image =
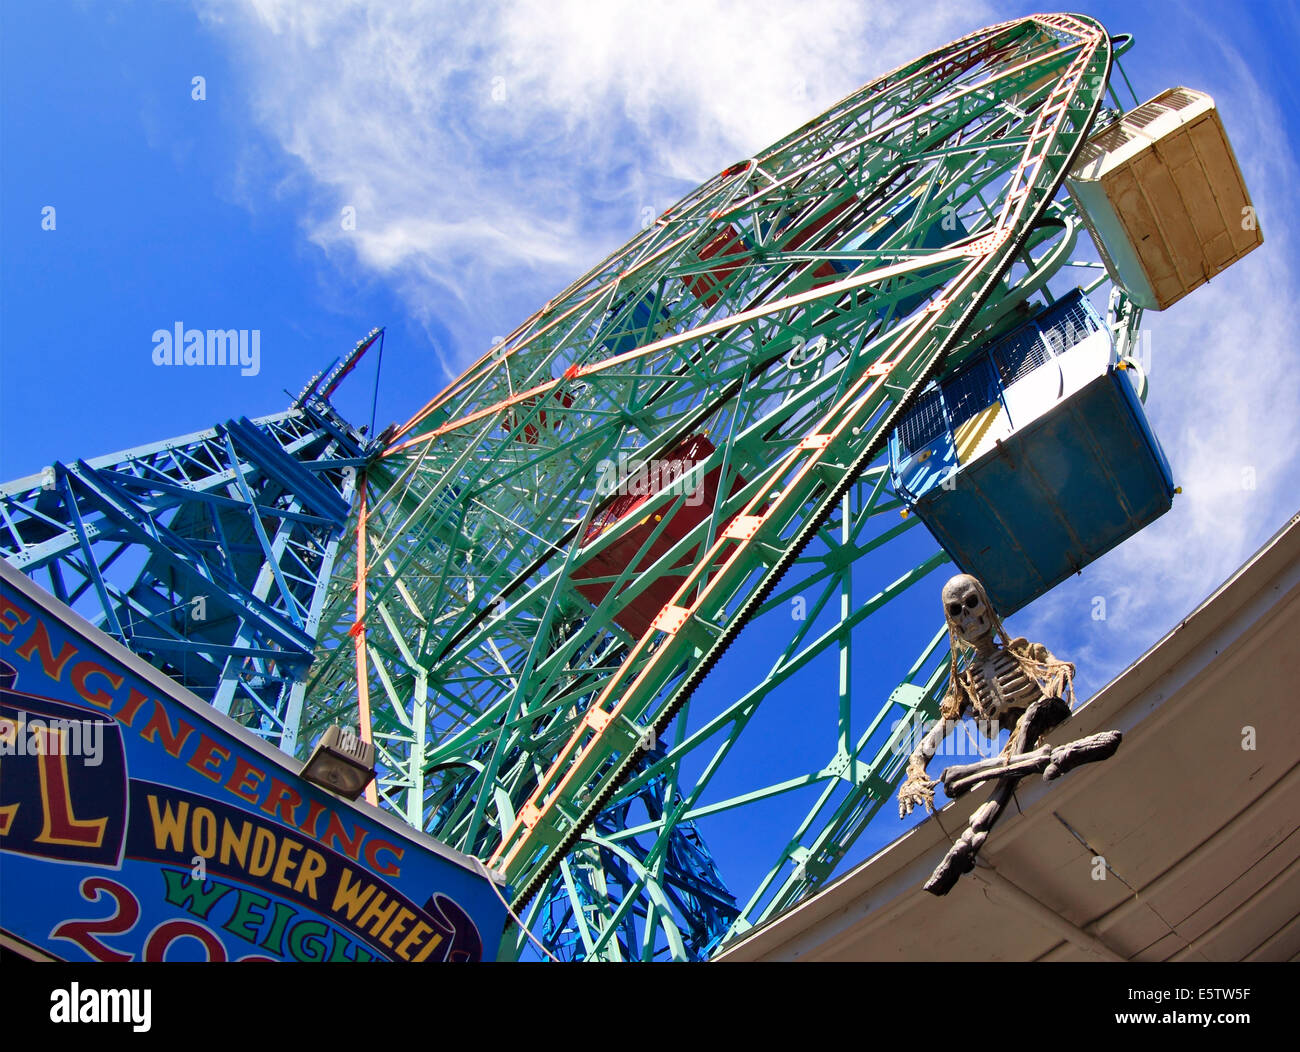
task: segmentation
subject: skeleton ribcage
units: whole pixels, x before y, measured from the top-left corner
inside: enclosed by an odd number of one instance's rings
[[[971,679],[978,705],[984,718],[1002,718],[1008,711],[1023,709],[1036,700],[1040,692],[1036,683],[1026,675],[1019,662],[1006,650],[999,648],[995,653],[971,666]]]

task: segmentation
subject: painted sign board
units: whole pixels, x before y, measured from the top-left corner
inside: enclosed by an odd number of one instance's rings
[[[0,561],[0,940],[8,950],[37,959],[112,961],[476,961],[494,957],[506,917],[498,877],[481,865],[370,806],[353,803],[301,780],[300,765],[191,694]]]

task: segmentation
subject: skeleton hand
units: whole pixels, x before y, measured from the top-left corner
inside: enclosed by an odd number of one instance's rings
[[[913,761],[908,765],[908,775],[900,789],[898,797],[900,818],[906,817],[918,804],[924,804],[927,813],[934,813],[934,788],[937,783],[928,778],[924,765]]]

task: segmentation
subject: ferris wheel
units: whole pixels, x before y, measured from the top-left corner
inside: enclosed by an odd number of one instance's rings
[[[1113,363],[1130,347],[1142,309],[1120,293],[1100,312],[1088,297],[1110,281],[1062,184],[1100,118],[1123,110],[1109,84],[1115,54],[1131,45],[1082,15],[1040,15],[985,28],[883,75],[764,151],[724,169],[536,312],[405,424],[359,474],[355,540],[339,552],[303,705],[303,741],[340,719],[369,727],[379,756],[378,798],[414,825],[505,872],[515,893],[506,953],[572,959],[699,959],[823,885],[892,794],[905,764],[904,727],[935,713],[947,676],[947,641],[937,603],[928,620],[895,615],[918,584],[931,596],[961,546],[922,498],[924,473],[946,459],[948,475],[978,460],[997,426],[986,398],[946,384],[987,361],[994,385],[1032,372],[1023,333],[1043,333],[1065,315],[1104,338]],[[783,735],[821,743],[822,760],[791,771],[776,761]],[[771,852],[758,871],[731,877],[722,842]],[[1047,568],[1033,587],[1004,601],[1017,608],[1060,578]],[[801,678],[817,668],[832,686],[812,703]],[[1047,283],[1075,273],[1073,301]],[[944,426],[951,451],[928,458]]]
[[[951,673],[939,584],[956,569],[977,576],[1000,614],[1013,614],[1166,512],[1178,489],[1145,413],[1142,312],[1168,308],[1258,246],[1263,236],[1213,98],[1180,86],[1140,103],[1117,60],[1134,42],[1081,15],[1034,15],[981,30],[881,76],[766,150],[727,166],[498,342],[410,420],[374,436],[339,413],[331,395],[368,352],[382,356],[384,329],[374,329],[274,415],[230,418],[172,439],[64,464],[0,485],[0,559],[197,698],[279,751],[305,759],[313,741],[353,725],[376,758],[366,798],[507,879],[511,915],[498,956],[586,960],[699,960],[796,905],[900,828],[880,823]],[[226,356],[207,330],[208,365]]]

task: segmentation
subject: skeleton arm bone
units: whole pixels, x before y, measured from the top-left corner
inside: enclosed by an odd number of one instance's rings
[[[907,777],[899,791],[899,808],[900,818],[909,814],[916,805],[923,804],[928,812],[933,813],[933,790],[936,783],[928,778],[927,763],[932,759],[947,736],[959,721],[948,717],[943,717],[928,732],[911,755],[907,767]]]
[[[1074,664],[1055,657],[1047,647],[1040,643],[1029,642],[1022,636],[1009,641],[1007,649],[1017,656],[1023,667],[1039,681],[1042,690],[1046,695],[1061,697],[1073,707],[1073,679],[1076,669]]]

